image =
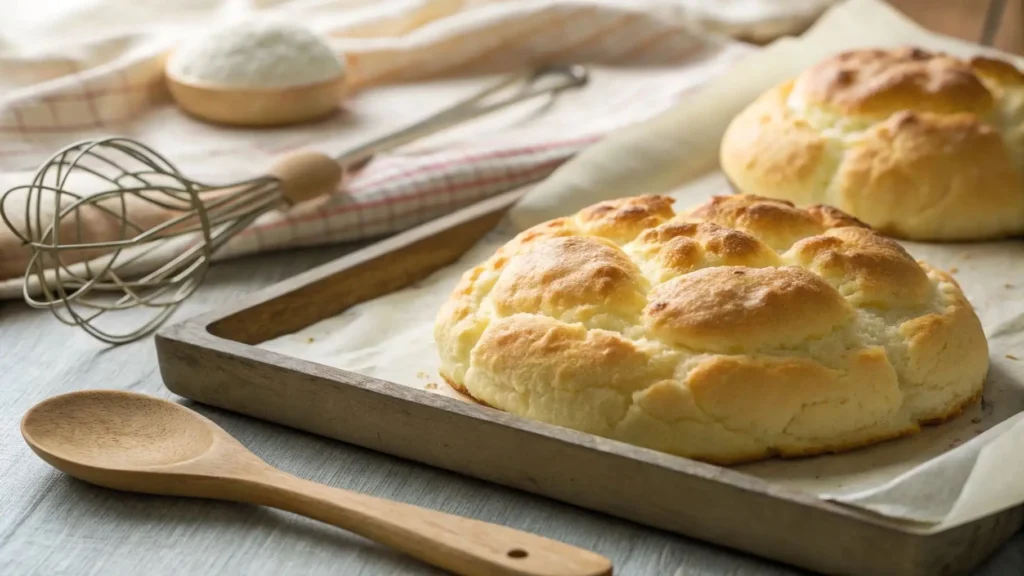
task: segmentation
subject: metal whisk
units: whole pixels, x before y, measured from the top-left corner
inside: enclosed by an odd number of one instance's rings
[[[333,157],[314,152],[298,152],[279,160],[264,176],[224,185],[205,184],[182,175],[166,158],[138,141],[118,137],[78,142],[59,151],[39,168],[30,184],[13,188],[0,197],[0,218],[32,251],[23,286],[23,298],[32,307],[50,309],[62,323],[77,325],[101,341],[116,345],[140,338],[157,329],[200,284],[217,249],[267,211],[290,206],[337,189],[345,172],[360,168],[376,154],[484,114],[544,94],[550,94],[585,84],[588,76],[582,66],[566,66],[513,75],[417,124]],[[137,327],[119,332],[120,321],[107,328],[99,322],[106,313],[140,307],[152,313]],[[510,95],[493,98],[517,85]]]

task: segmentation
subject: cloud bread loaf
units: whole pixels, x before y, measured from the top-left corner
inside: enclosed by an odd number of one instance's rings
[[[443,376],[452,386],[484,404],[522,416],[692,458],[725,464],[756,460],[775,455],[796,456],[846,450],[917,431],[921,423],[937,423],[954,416],[980,396],[988,365],[988,346],[976,314],[952,277],[912,258],[898,243],[877,233],[855,218],[828,206],[795,207],[790,202],[751,195],[717,196],[702,205],[676,215],[671,197],[643,196],[598,203],[570,217],[551,220],[521,233],[463,276],[437,315],[435,332]]]
[[[821,203],[838,207],[889,236],[927,241],[982,240],[1024,233],[1024,75],[1008,62],[984,58],[962,60],[943,54],[906,47],[894,49],[863,49],[841,53],[824,60],[766,92],[732,120],[721,142],[720,164],[737,191],[784,199],[803,206]]]

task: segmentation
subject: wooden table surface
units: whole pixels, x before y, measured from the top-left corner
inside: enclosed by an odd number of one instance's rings
[[[436,574],[440,573],[351,534],[292,515],[255,506],[126,494],[95,487],[66,477],[39,460],[20,438],[18,422],[28,407],[52,395],[81,389],[116,388],[172,398],[159,379],[152,338],[109,349],[75,328],[63,326],[47,312],[32,310],[20,302],[3,302],[0,311],[0,575],[122,574],[196,576],[210,574],[280,575]],[[218,423],[264,459],[292,473],[312,480],[524,529],[598,551],[614,560],[616,574],[657,576],[715,574],[799,575],[795,569],[552,501],[263,422],[183,401]],[[341,255],[346,249],[335,247],[243,259],[214,266],[200,290],[176,316],[180,320]],[[1024,536],[1023,532],[991,557],[977,573],[986,575],[1024,574]]]
[[[28,407],[50,396],[79,389],[114,388],[171,397],[159,378],[152,338],[116,348],[106,348],[83,333],[60,324],[46,312],[31,310],[20,301],[0,303],[0,564],[0,574],[153,574],[309,574],[432,574],[438,572],[353,535],[288,514],[254,506],[123,494],[87,485],[64,476],[37,459],[22,440],[17,426]],[[311,480],[517,527],[593,549],[613,559],[617,574],[657,575],[724,574],[799,574],[797,570],[681,537],[336,442],[186,402],[215,421],[270,463]],[[347,249],[336,247],[244,259],[215,266],[201,289],[176,317],[182,319],[341,255]],[[981,0],[894,0],[894,4],[935,30],[974,40],[980,32],[985,2]],[[1021,532],[976,571],[984,575],[1024,574],[1024,536]],[[1020,2],[1008,2],[1006,17],[995,42],[1001,48],[1021,53]]]

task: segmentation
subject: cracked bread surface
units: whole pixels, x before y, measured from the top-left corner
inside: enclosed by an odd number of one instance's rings
[[[436,317],[435,332],[443,377],[454,387],[486,405],[518,415],[691,458],[723,464],[845,450],[916,432],[921,424],[947,420],[979,398],[988,366],[988,345],[977,316],[952,277],[912,258],[901,245],[836,209],[819,205],[801,209],[787,201],[748,195],[717,196],[677,215],[671,197],[639,196],[603,202],[521,232],[481,264],[465,272]]]
[[[968,60],[910,47],[890,49],[865,49],[843,52],[825,59],[763,94],[732,120],[723,138],[720,150],[721,167],[737,191],[790,200],[800,206],[825,203],[847,212],[889,236],[924,241],[990,240],[1024,232],[1024,74],[1005,61],[983,58]]]

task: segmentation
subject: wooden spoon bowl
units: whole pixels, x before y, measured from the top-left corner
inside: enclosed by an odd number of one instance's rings
[[[38,405],[25,414],[22,424],[23,434],[32,449],[44,460],[59,469],[75,468],[72,475],[92,483],[116,489],[131,490],[135,487],[133,476],[148,467],[170,466],[195,459],[211,449],[216,438],[208,425],[195,416],[199,415],[177,404],[170,404],[180,409],[167,409],[164,402],[147,396],[98,391],[57,396]]]
[[[458,574],[500,576],[595,576],[612,574],[611,562],[598,554],[514,529],[321,485],[282,472],[258,458],[213,422],[184,406],[154,397],[125,392],[100,390],[77,392],[53,397],[29,409],[21,423],[22,435],[33,451],[49,464],[81,480],[109,488],[142,493],[218,499],[266,505],[296,513],[341,527]]]

